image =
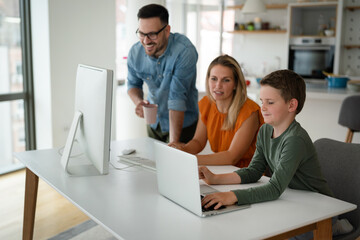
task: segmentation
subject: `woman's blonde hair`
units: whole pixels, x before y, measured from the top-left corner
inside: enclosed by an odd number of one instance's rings
[[[206,78],[206,91],[207,95],[212,101],[216,102],[212,96],[210,92],[209,85],[210,72],[213,67],[217,65],[222,65],[222,66],[230,68],[233,74],[235,82],[235,86],[233,98],[228,109],[227,113],[227,117],[226,117],[221,130],[230,130],[234,129],[237,118],[241,108],[245,102],[247,98],[246,82],[239,64],[234,58],[228,55],[220,55],[211,62],[208,68]]]

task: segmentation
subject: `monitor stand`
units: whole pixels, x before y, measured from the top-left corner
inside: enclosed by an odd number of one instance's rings
[[[75,112],[68,136],[61,159],[61,164],[63,168],[69,175],[76,176],[92,176],[101,175],[94,165],[82,153],[82,156],[76,158],[77,161],[72,164],[70,163],[71,153],[73,150],[74,143],[77,130],[82,121],[81,122],[83,114],[79,111]]]

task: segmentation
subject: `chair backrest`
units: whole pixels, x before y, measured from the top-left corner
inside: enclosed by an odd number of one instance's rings
[[[317,151],[319,161],[321,166],[322,172],[335,196],[337,198],[357,205],[359,207],[351,212],[342,215],[338,218],[347,218],[354,227],[355,230],[343,239],[354,239],[360,235],[360,160],[360,144],[342,142],[323,138],[325,139],[319,139],[313,143]]]
[[[354,131],[360,131],[360,95],[354,95],[348,97],[343,100],[339,115],[338,123],[341,125],[346,127]]]

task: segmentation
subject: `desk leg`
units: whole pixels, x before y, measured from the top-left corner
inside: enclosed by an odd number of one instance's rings
[[[313,230],[314,236],[314,240],[327,239],[331,240],[332,238],[332,219],[330,218],[316,223],[316,227],[314,231]]]
[[[313,240],[324,240],[324,239],[328,240],[332,240],[332,220],[331,218],[312,224],[287,232],[268,238],[265,239],[268,240],[281,240],[286,239],[308,232],[313,231]]]
[[[27,168],[26,169],[26,173],[25,194],[24,208],[23,229],[23,240],[33,240],[34,226],[35,214],[37,197],[38,187],[39,178],[32,172]]]

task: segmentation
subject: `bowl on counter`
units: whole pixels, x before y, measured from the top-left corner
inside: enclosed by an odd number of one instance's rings
[[[325,30],[324,31],[325,35],[328,36],[333,36],[335,32],[333,32],[335,31],[331,29],[327,29]]]
[[[349,80],[349,78],[345,76],[329,76],[326,78],[328,82],[328,87],[331,88],[345,88],[347,87],[347,83]]]
[[[360,90],[360,80],[351,80],[347,82],[347,87],[348,89],[353,91],[355,92],[359,92]]]

